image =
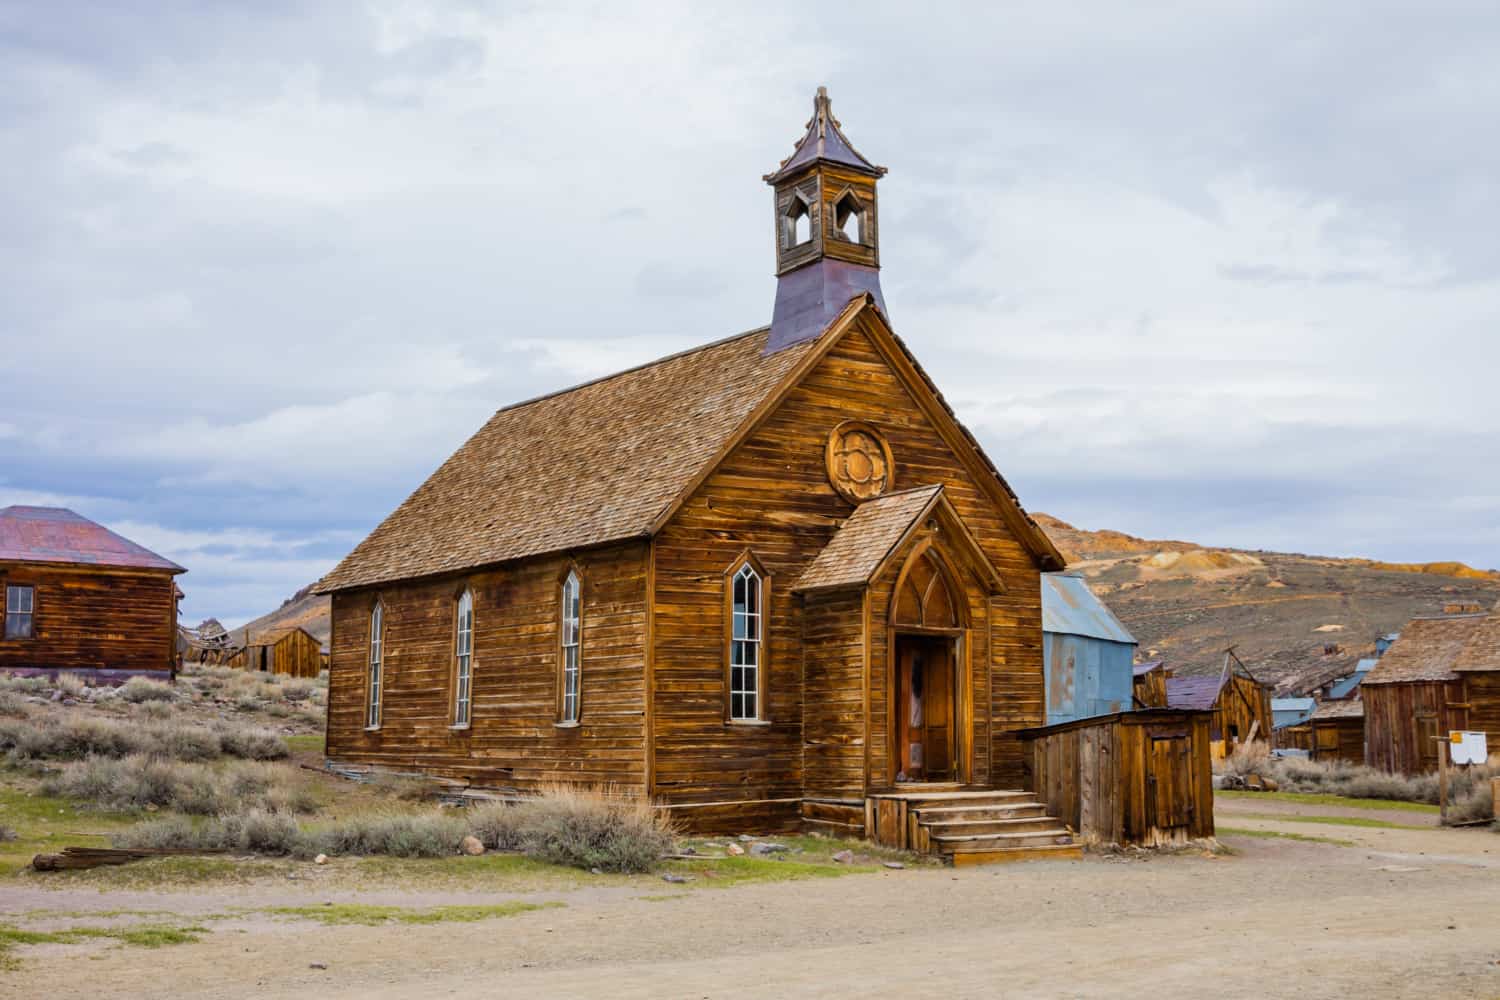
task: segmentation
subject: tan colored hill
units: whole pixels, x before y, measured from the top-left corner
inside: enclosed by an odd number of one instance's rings
[[[1077,569],[1141,642],[1141,656],[1163,656],[1180,675],[1219,670],[1225,648],[1231,645],[1257,675],[1289,692],[1347,672],[1361,656],[1373,655],[1375,636],[1400,629],[1414,615],[1439,613],[1452,606],[1493,606],[1500,598],[1500,572],[1473,569],[1461,563],[1392,564],[1371,560],[1210,548],[1183,541],[1150,541],[1116,531],[1088,531],[1041,513],[1035,517]]]
[[[243,644],[247,633],[252,636],[284,628],[301,627],[318,639],[326,648],[331,634],[331,600],[328,596],[310,594],[311,585],[300,590],[275,610],[231,631],[237,644]]]

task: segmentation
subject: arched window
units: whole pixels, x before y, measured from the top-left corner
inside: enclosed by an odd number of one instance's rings
[[[378,602],[372,608],[370,616],[370,629],[368,649],[367,696],[367,729],[377,729],[381,723],[382,690],[383,680],[383,605]]]
[[[753,557],[746,554],[729,574],[727,601],[728,622],[727,665],[728,717],[730,721],[764,721],[766,587],[765,574]]]
[[[469,726],[471,711],[473,624],[473,597],[471,591],[465,590],[458,600],[456,612],[455,678],[454,689],[453,722],[454,727]]]
[[[562,723],[575,723],[579,721],[581,705],[581,583],[577,570],[570,570],[561,586],[560,631],[560,694],[559,717]]]

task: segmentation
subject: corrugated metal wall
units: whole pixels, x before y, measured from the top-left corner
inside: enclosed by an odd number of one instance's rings
[[[1049,632],[1044,634],[1044,665],[1047,693],[1046,716],[1048,725],[1132,710],[1134,645],[1083,636]]]

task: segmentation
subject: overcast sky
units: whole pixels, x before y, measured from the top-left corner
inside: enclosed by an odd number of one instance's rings
[[[792,150],[823,83],[852,142],[891,171],[881,184],[883,286],[893,322],[1028,505],[1081,525],[1244,547],[1500,566],[1500,321],[1500,14],[1492,3],[940,4],[704,4],[113,3],[0,3],[0,503],[65,504],[186,565],[184,618],[243,621],[324,573],[500,405],[768,322],[774,293],[770,194],[759,178]]]

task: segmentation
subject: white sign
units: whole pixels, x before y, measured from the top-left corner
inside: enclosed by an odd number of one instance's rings
[[[1484,764],[1488,757],[1486,732],[1454,731],[1449,733],[1449,748],[1451,762],[1455,764]]]

